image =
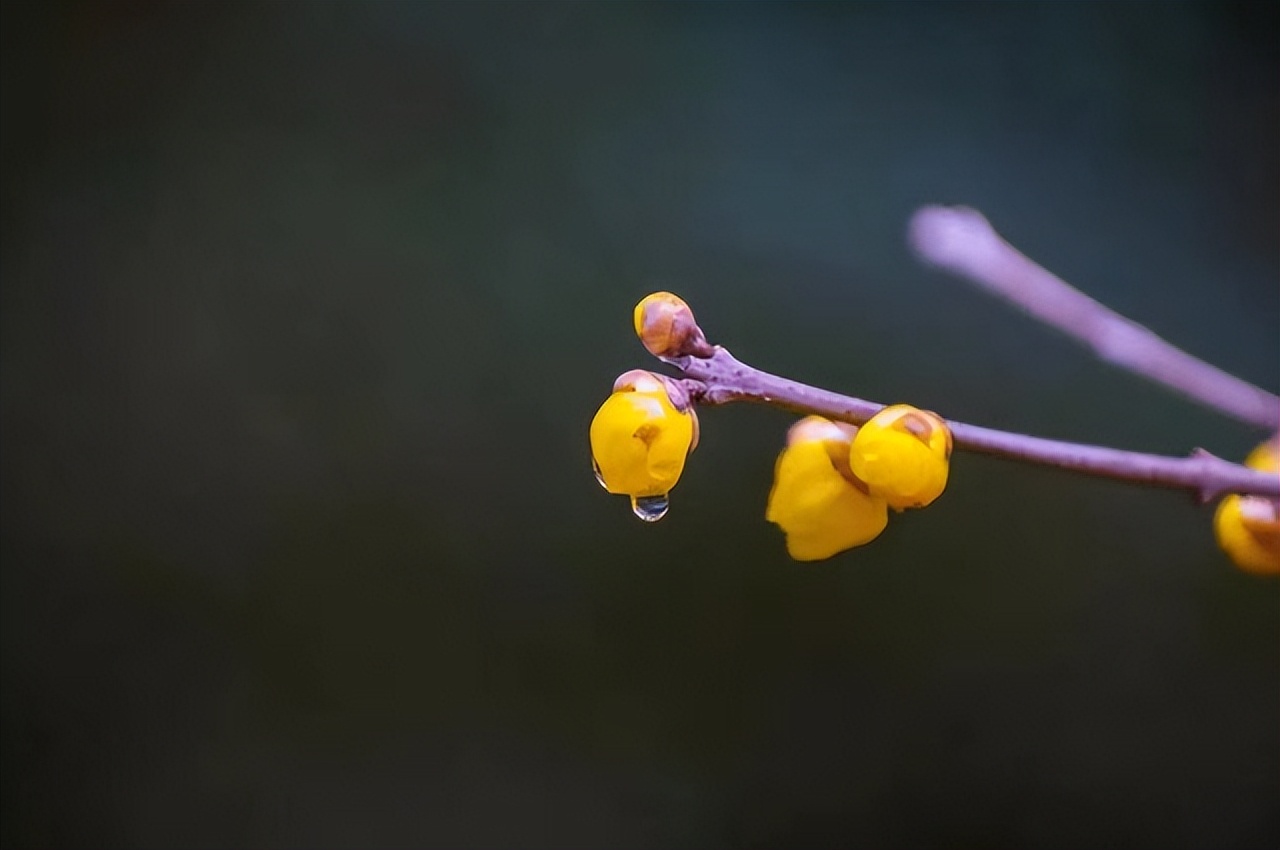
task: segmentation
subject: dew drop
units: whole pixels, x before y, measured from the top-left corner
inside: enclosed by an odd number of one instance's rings
[[[596,480],[601,487],[608,492],[608,488],[598,464],[593,457],[592,464],[593,472]]]
[[[669,507],[669,499],[667,494],[655,496],[633,497],[631,503],[633,513],[641,520],[647,522],[656,522],[667,514]]]

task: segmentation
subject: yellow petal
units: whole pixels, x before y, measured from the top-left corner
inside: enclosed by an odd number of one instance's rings
[[[847,549],[868,543],[883,531],[887,523],[887,508],[884,500],[864,494],[835,468],[827,446],[821,439],[795,442],[783,450],[776,464],[775,479],[766,510],[766,519],[780,526],[786,535],[787,549],[792,558],[803,561],[822,560]]]

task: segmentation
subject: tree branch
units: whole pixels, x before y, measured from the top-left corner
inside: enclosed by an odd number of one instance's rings
[[[1191,491],[1203,501],[1211,501],[1229,492],[1280,498],[1280,478],[1220,459],[1198,448],[1188,458],[1169,457],[1059,441],[948,421],[956,448],[1087,474],[1152,486]],[[814,414],[860,426],[885,405],[827,391],[764,372],[738,360],[722,347],[715,346],[708,357],[690,355],[659,358],[682,371],[688,378],[679,382],[694,402],[711,405],[740,401],[768,404],[805,415]]]
[[[1032,261],[1003,239],[980,212],[969,208],[930,206],[917,210],[909,225],[909,242],[922,260],[964,278],[1091,348],[1099,359],[1166,386],[1202,404],[1251,424],[1270,429],[1280,428],[1280,398],[1184,352],[1146,328],[1118,314],[1073,287]]]

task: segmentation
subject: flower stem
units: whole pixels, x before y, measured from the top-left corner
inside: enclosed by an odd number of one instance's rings
[[[982,214],[972,208],[928,206],[916,211],[909,226],[908,241],[921,260],[964,278],[1089,347],[1099,359],[1170,388],[1199,403],[1244,422],[1273,430],[1280,426],[1280,397],[1200,360],[1079,291],[1017,250],[1000,236]]]
[[[1170,457],[1067,442],[1002,431],[948,420],[956,448],[1080,473],[1157,487],[1188,490],[1207,503],[1229,492],[1280,498],[1280,477],[1228,462],[1198,448],[1187,457]],[[761,371],[736,359],[725,348],[716,346],[709,357],[686,356],[661,359],[681,370],[687,379],[681,382],[694,402],[711,405],[742,401],[772,405],[805,415],[814,414],[860,426],[885,405],[836,393]]]

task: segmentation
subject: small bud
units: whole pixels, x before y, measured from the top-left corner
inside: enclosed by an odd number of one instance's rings
[[[776,462],[774,482],[766,510],[766,519],[784,530],[788,554],[797,561],[823,560],[848,549],[868,543],[879,535],[887,525],[887,507],[884,499],[870,495],[856,483],[848,469],[848,454],[851,437],[851,427],[813,416],[799,421],[789,432],[786,446]]]
[[[652,354],[659,357],[677,357],[684,356],[709,357],[712,351],[696,321],[689,305],[674,294],[665,291],[649,294],[636,305],[633,316],[635,331],[645,348]]]
[[[906,405],[894,405],[881,410],[857,431],[850,449],[850,467],[854,475],[865,483],[872,493],[884,497],[890,506],[897,510],[927,506],[942,494],[947,483],[952,442],[950,431],[943,420],[935,414]]]

